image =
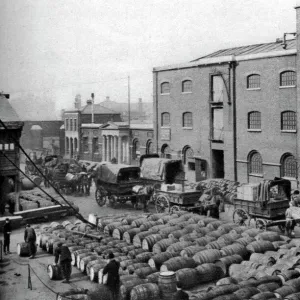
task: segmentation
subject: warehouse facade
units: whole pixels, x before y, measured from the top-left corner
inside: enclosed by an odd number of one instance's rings
[[[298,176],[298,144],[300,139],[297,132],[297,78],[297,42],[296,38],[272,43],[260,44],[222,50],[218,51],[185,64],[153,68],[154,81],[154,126],[156,151],[162,156],[183,159],[186,169],[187,179],[197,181],[209,178],[223,178],[243,182],[255,182],[280,176],[290,179],[295,187]]]

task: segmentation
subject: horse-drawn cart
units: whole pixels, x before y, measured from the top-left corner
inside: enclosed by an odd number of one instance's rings
[[[94,180],[96,185],[95,198],[99,206],[103,206],[108,200],[111,207],[115,207],[117,203],[125,203],[130,200],[132,204],[135,205],[137,201],[137,196],[133,192],[133,187],[137,185],[141,184],[140,173],[140,168],[136,166],[130,166],[122,164],[111,164],[113,163],[104,163],[98,164]]]
[[[181,160],[175,160],[155,157],[153,158],[146,158],[142,161],[141,170],[141,179],[144,185],[152,185],[154,188],[154,192],[152,196],[155,206],[157,212],[172,212],[193,207],[203,193],[194,189],[187,189],[184,184],[185,182],[185,174],[183,165]]]
[[[251,221],[254,220],[257,228],[264,230],[272,226],[278,226],[281,231],[284,232],[286,222],[285,217],[285,213],[289,206],[291,191],[291,181],[279,178],[272,180],[264,181],[257,186],[253,186],[251,194],[247,194],[242,192],[238,193],[238,198],[234,198],[234,204],[233,221],[238,224],[249,226]]]

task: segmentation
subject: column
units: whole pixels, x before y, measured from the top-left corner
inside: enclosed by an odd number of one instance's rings
[[[118,137],[116,136],[114,136],[114,156],[117,160],[118,158]]]
[[[102,161],[105,161],[106,159],[106,137],[104,134],[102,137]]]
[[[113,136],[111,136],[111,146],[112,152],[111,150],[112,154],[112,158],[115,158],[115,137]]]
[[[119,137],[121,136],[117,137],[117,150],[118,148],[117,152],[118,158],[117,156],[118,162],[119,163],[123,162],[122,161],[122,156],[121,141],[121,137]]]
[[[111,161],[111,135],[108,135],[108,159],[106,160]]]
[[[109,159],[109,137],[107,134],[106,139],[106,145],[105,149],[106,147],[106,152],[105,161],[108,161]]]

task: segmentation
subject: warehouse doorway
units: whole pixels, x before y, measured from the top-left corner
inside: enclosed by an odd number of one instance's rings
[[[222,150],[212,150],[212,177],[215,178],[224,178],[224,151]]]

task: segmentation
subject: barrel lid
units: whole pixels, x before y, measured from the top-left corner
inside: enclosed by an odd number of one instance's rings
[[[175,272],[171,271],[164,271],[159,273],[161,274],[159,275],[164,276],[171,276],[175,274]]]

